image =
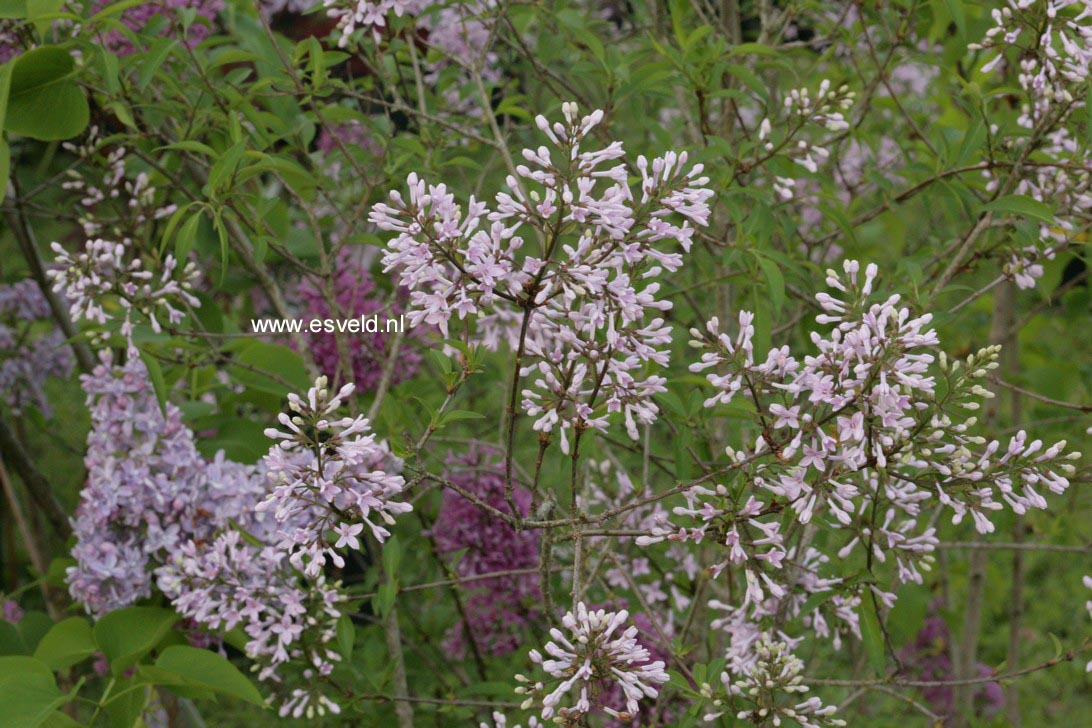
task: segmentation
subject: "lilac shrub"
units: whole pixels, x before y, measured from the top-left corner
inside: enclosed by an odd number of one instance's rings
[[[47,722],[370,725],[603,726],[734,724],[824,726],[905,721],[914,714],[960,726],[983,720],[1078,723],[1080,688],[1065,672],[1091,648],[1081,599],[1059,600],[1043,565],[1052,551],[1080,555],[1088,467],[1076,464],[1087,435],[1087,329],[1092,4],[1071,0],[964,3],[341,0],[95,2],[85,5],[29,3],[0,27],[1,163],[10,163],[0,243],[18,249],[0,290],[0,446],[4,567],[0,714],[31,708]],[[311,331],[313,319],[405,318],[403,332]],[[47,418],[81,391],[91,418]],[[85,472],[50,456],[80,442]],[[266,340],[254,315],[287,323]],[[1068,597],[1083,572],[1061,563]],[[54,241],[52,262],[41,261],[38,241]]]

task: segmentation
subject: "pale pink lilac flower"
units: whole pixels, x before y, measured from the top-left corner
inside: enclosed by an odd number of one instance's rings
[[[704,331],[692,329],[692,345],[704,353],[691,371],[704,372],[715,393],[704,403],[711,408],[744,396],[755,409],[759,433],[750,449],[726,448],[729,482],[690,487],[683,494],[686,504],[659,516],[637,543],[645,545],[666,541],[703,543],[715,533],[713,575],[731,567],[744,578],[734,603],[714,605],[728,612],[719,625],[739,634],[755,635],[755,626],[768,616],[783,615],[840,644],[843,633],[860,637],[858,608],[865,594],[890,607],[897,596],[874,585],[850,585],[824,575],[829,557],[811,548],[799,551],[785,547],[782,531],[794,520],[806,529],[819,520],[839,560],[857,551],[892,570],[898,583],[922,583],[939,539],[923,514],[927,508],[948,510],[957,524],[969,516],[980,534],[994,530],[989,514],[1007,506],[1017,513],[1048,506],[1042,490],[1064,493],[1076,454],[1062,456],[1063,442],[1049,447],[1019,431],[1006,445],[969,434],[980,399],[991,395],[979,382],[996,366],[997,347],[990,347],[958,363],[932,353],[938,342],[928,314],[916,316],[893,295],[874,304],[871,293],[879,270],[847,260],[843,276],[829,270],[827,281],[836,294],[819,293],[819,325],[835,324],[829,333],[811,332],[815,354],[796,359],[787,346],[772,348],[763,361],[755,355],[753,314],[740,312],[738,333],[729,336],[713,318]],[[834,591],[821,610],[802,611],[809,594]],[[938,380],[944,381],[944,395],[937,401]]]
[[[78,195],[78,211],[79,221],[87,238],[106,238],[127,243],[150,236],[156,223],[172,215],[178,207],[165,200],[162,188],[158,187],[148,169],[140,170],[140,160],[133,160],[126,146],[113,146],[104,139],[98,126],[91,126],[83,142],[64,142],[61,147],[79,159],[80,163],[66,170],[62,188]]]
[[[638,629],[634,626],[624,627],[629,616],[627,611],[609,612],[603,610],[591,611],[580,601],[573,612],[567,613],[561,620],[568,634],[554,627],[550,631],[551,641],[545,647],[546,657],[537,650],[530,651],[530,659],[547,673],[549,683],[531,681],[519,674],[516,679],[525,685],[516,692],[528,696],[522,707],[541,704],[541,717],[546,720],[557,717],[570,722],[578,721],[591,714],[601,712],[621,720],[630,720],[638,714],[640,700],[657,698],[660,686],[669,680],[663,661],[649,661],[650,652],[637,641]],[[614,685],[620,686],[625,697],[625,710],[617,710],[604,704],[602,699],[603,691]]]
[[[604,119],[601,110],[580,118],[573,103],[564,106],[565,123],[551,124],[541,115],[536,123],[552,145],[522,151],[525,162],[496,197],[494,210],[471,196],[464,210],[444,184],[430,185],[411,173],[408,199],[393,190],[389,204],[376,204],[369,219],[381,229],[397,233],[383,259],[386,269],[400,271],[400,283],[411,290],[410,324],[434,324],[448,338],[453,323],[466,320],[471,340],[496,343],[513,338],[499,334],[494,323],[479,334],[474,331],[477,318],[513,309],[523,335],[514,335],[526,363],[519,374],[532,384],[523,390],[522,411],[536,419],[534,429],[548,437],[558,431],[563,451],[570,449],[569,431],[606,430],[611,415],[621,413],[628,435],[637,438],[637,425],[651,423],[658,413],[651,396],[665,390],[663,377],[646,373],[647,366],[667,364],[670,327],[656,313],[670,309],[670,302],[658,299],[659,275],[679,269],[683,255],[655,244],[669,240],[688,251],[696,225],[708,224],[710,191],[700,165],[687,169],[686,153],[635,161],[642,178],[639,197],[628,187],[625,165],[602,166],[625,156],[620,141],[591,152],[580,148],[589,131]],[[533,234],[539,243],[525,247],[524,234]]]
[[[824,705],[817,696],[798,702],[810,688],[803,683],[804,663],[792,653],[791,645],[763,633],[754,645],[755,661],[748,668],[741,670],[726,670],[719,675],[720,687],[716,693],[713,687],[707,684],[701,686],[701,692],[712,702],[713,710],[704,715],[704,720],[710,723],[731,710],[735,719],[758,725],[780,725],[783,719],[794,721],[804,728],[819,728],[823,726],[846,726],[846,721],[836,717],[836,708],[832,705]]]
[[[379,31],[386,28],[392,17],[414,16],[433,4],[436,0],[323,0],[323,5],[327,10],[327,15],[337,23],[338,38],[337,43],[339,47],[347,47],[358,30],[371,31],[374,36],[378,37]]]
[[[344,566],[344,559],[326,534],[337,525],[363,524],[381,544],[391,534],[384,525],[393,525],[395,516],[412,510],[412,505],[398,500],[405,482],[397,473],[402,462],[394,457],[384,442],[377,442],[365,417],[337,417],[335,413],[354,389],[354,384],[346,384],[332,397],[327,389],[327,378],[319,377],[304,399],[294,393],[288,396],[289,413],[281,413],[278,420],[284,429],[267,428],[265,434],[277,442],[263,460],[273,484],[272,492],[256,508],[260,511],[270,511],[277,526],[278,548],[288,551],[290,563],[312,578],[320,577],[328,557],[338,567]]]
[[[82,252],[72,253],[56,242],[51,245],[56,257],[54,267],[47,271],[56,291],[68,299],[71,319],[102,325],[115,318],[113,314],[107,313],[108,301],[113,301],[125,312],[119,332],[127,339],[131,337],[134,325],[133,316],[134,311],[148,321],[155,332],[162,331],[161,316],[171,325],[179,324],[186,315],[180,305],[199,307],[201,302],[191,293],[198,272],[193,262],[187,263],[176,279],[177,260],[171,255],[166,255],[155,265],[160,271],[158,276],[145,267],[145,262],[128,244],[101,239],[90,239],[86,243]]]

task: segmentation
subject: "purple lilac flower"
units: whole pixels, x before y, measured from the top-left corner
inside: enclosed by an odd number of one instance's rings
[[[0,64],[6,63],[21,54],[24,49],[24,44],[18,32],[19,21],[3,20],[0,23]]]
[[[210,35],[212,25],[216,16],[224,7],[223,0],[152,0],[127,9],[120,14],[120,22],[136,34],[141,34],[149,23],[160,17],[166,17],[169,22],[162,32],[163,37],[175,34],[177,25],[181,21],[181,9],[193,9],[197,17],[184,34],[183,43],[191,49]],[[109,50],[121,57],[127,56],[139,50],[125,34],[118,30],[110,30],[105,33],[103,43]],[[97,0],[93,10],[97,12],[111,4],[111,0]]]
[[[900,650],[900,658],[911,671],[915,680],[943,682],[952,678],[952,663],[949,650],[950,634],[947,621],[935,612],[939,605],[935,604],[930,608],[934,613],[928,616],[913,642]],[[1004,707],[1004,692],[998,682],[988,682],[977,687],[974,698],[977,710],[988,717],[997,713]],[[922,687],[922,696],[934,711],[943,716],[954,716],[955,709],[953,688],[948,685]],[[979,677],[990,677],[994,672],[986,665],[978,663],[975,668]]]
[[[24,615],[24,612],[17,602],[5,598],[2,602],[2,619],[12,623],[18,623]]]
[[[538,561],[538,535],[536,531],[518,531],[449,488],[444,493],[440,512],[433,529],[433,537],[438,551],[444,555],[465,551],[454,568],[461,579],[493,573],[536,568]],[[478,646],[495,655],[508,654],[519,647],[526,628],[540,617],[534,606],[538,598],[539,578],[537,572],[477,580],[468,584],[463,592],[466,596],[465,610],[471,635]],[[474,446],[467,454],[450,459],[444,478],[501,511],[507,511],[503,470],[494,451]],[[464,652],[466,634],[461,624],[449,631],[448,643],[455,652]],[[521,515],[526,515],[530,506],[530,492],[517,487],[513,496]]]
[[[43,387],[49,377],[67,378],[71,374],[74,364],[72,354],[61,332],[54,329],[42,331],[43,322],[50,321],[51,314],[47,301],[38,286],[31,279],[8,285],[0,285],[0,391],[5,402],[17,415],[30,406],[36,407],[47,419],[53,414]]]
[[[72,553],[77,563],[67,571],[71,595],[95,616],[132,603],[151,594],[154,573],[172,560],[186,541],[210,538],[233,518],[247,512],[266,490],[261,470],[225,460],[221,453],[208,462],[198,453],[193,434],[182,422],[180,409],[169,403],[161,410],[143,361],[132,350],[125,365],[112,366],[108,351],[102,354],[102,363],[82,379],[92,420],[85,460],[88,476],[73,523],[77,541]]]
[[[318,283],[309,278],[302,280],[297,293],[306,319],[379,317],[379,332],[344,335],[344,343],[351,361],[353,382],[361,391],[372,391],[378,386],[388,361],[393,335],[384,332],[384,318],[395,319],[402,314],[403,308],[396,299],[389,304],[378,294],[372,274],[350,248],[343,248],[337,258],[331,289],[338,309],[332,312],[326,296]],[[320,371],[332,381],[339,382],[341,371],[341,351],[338,344],[338,334],[322,332],[315,333],[303,332],[303,340],[308,346]],[[391,385],[407,380],[419,370],[421,354],[404,338],[397,354],[397,360],[392,371]]]

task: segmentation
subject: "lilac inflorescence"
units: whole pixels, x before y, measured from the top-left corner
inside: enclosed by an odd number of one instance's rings
[[[620,141],[590,152],[581,148],[586,137],[605,117],[601,110],[580,118],[574,104],[565,103],[565,122],[551,125],[543,116],[536,123],[554,148],[525,149],[516,176],[507,177],[508,191],[497,193],[493,210],[471,196],[464,211],[444,184],[430,185],[411,173],[408,199],[393,190],[389,204],[376,204],[369,217],[379,228],[396,233],[383,260],[388,270],[398,270],[401,284],[411,290],[410,323],[436,325],[446,337],[455,321],[470,320],[472,340],[495,346],[504,340],[526,358],[520,373],[532,385],[522,391],[522,411],[536,419],[534,429],[547,437],[559,430],[562,450],[570,449],[569,433],[607,429],[610,414],[621,413],[627,433],[636,439],[639,425],[654,422],[658,411],[651,397],[664,390],[664,378],[644,371],[650,365],[666,365],[671,329],[660,314],[672,305],[659,297],[659,276],[682,266],[683,254],[658,245],[668,241],[688,252],[697,225],[706,225],[710,214],[708,182],[699,164],[688,168],[686,154],[671,153],[651,161],[639,156],[635,164],[642,178],[638,194],[630,189],[625,164],[603,166],[625,157]],[[524,229],[538,237],[539,244],[525,251]]]
[[[516,691],[528,696],[523,705],[524,709],[540,702],[542,719],[548,720],[556,716],[564,721],[574,723],[595,712],[602,712],[614,718],[628,721],[637,716],[641,699],[657,697],[660,686],[669,680],[664,661],[650,661],[650,652],[637,641],[638,630],[636,626],[625,627],[629,615],[627,611],[590,610],[580,601],[573,612],[567,613],[561,620],[568,634],[554,627],[550,631],[551,641],[544,647],[547,657],[537,650],[530,651],[530,659],[547,673],[550,683],[532,682],[522,675],[515,676],[524,685]],[[626,707],[619,711],[607,705],[604,699],[606,693],[614,686],[621,688]],[[576,698],[571,706],[561,704],[569,698]]]
[[[391,535],[384,525],[394,525],[394,516],[412,511],[412,505],[398,500],[406,481],[396,471],[401,470],[401,461],[394,457],[384,442],[377,441],[367,419],[361,416],[336,418],[334,414],[354,389],[354,384],[345,384],[336,395],[330,396],[326,377],[320,377],[304,398],[290,393],[288,403],[291,414],[283,413],[278,418],[284,429],[268,428],[265,435],[278,441],[263,460],[273,484],[273,491],[256,507],[260,511],[270,511],[275,522],[281,526],[277,533],[278,547],[287,551],[291,564],[313,578],[320,576],[328,558],[338,567],[345,566],[339,549],[360,550],[359,536],[366,528],[381,543]]]

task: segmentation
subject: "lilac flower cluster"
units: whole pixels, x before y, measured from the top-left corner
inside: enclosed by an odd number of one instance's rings
[[[900,651],[900,658],[915,679],[930,682],[943,682],[952,678],[952,662],[950,654],[950,631],[946,619],[935,613],[928,616],[913,643]],[[949,684],[922,687],[922,696],[932,710],[941,716],[955,716],[954,690]],[[1000,683],[986,682],[975,689],[975,701],[985,716],[997,714],[1004,706],[1004,695]],[[987,665],[978,662],[976,669],[979,677],[988,677],[993,673]]]
[[[78,218],[85,234],[88,238],[105,237],[126,241],[143,239],[149,226],[173,214],[178,207],[163,200],[159,190],[146,170],[133,175],[129,168],[129,151],[125,146],[110,147],[103,138],[97,126],[91,126],[83,143],[65,142],[62,147],[81,161],[66,171],[66,180],[61,187],[79,195],[78,204],[82,209]]]
[[[14,624],[19,622],[24,617],[24,612],[17,602],[9,599],[3,599],[0,602],[0,617],[6,621]]]
[[[792,520],[806,529],[818,517],[829,532],[847,534],[835,548],[843,561],[859,548],[876,565],[894,563],[897,581],[921,583],[937,543],[934,527],[919,521],[928,501],[951,510],[954,524],[969,516],[981,534],[994,530],[988,514],[1007,506],[1017,513],[1048,506],[1039,489],[1063,493],[1078,453],[1063,456],[1064,441],[1048,448],[1019,431],[1006,445],[968,434],[976,419],[963,415],[979,408],[978,399],[991,395],[979,382],[996,364],[996,346],[970,356],[964,365],[928,353],[938,342],[928,314],[915,317],[892,296],[878,303],[869,303],[877,268],[847,261],[843,277],[829,270],[827,283],[843,297],[819,293],[819,324],[836,324],[830,334],[811,333],[817,353],[798,361],[786,346],[772,349],[763,361],[754,358],[752,314],[741,312],[736,337],[723,333],[714,318],[704,331],[692,330],[693,346],[704,352],[691,371],[718,370],[706,376],[717,392],[704,403],[709,407],[744,397],[753,405],[760,432],[750,450],[727,449],[728,470],[740,474],[735,485],[696,486],[685,493],[687,505],[674,508],[674,515],[697,525],[677,526],[663,514],[639,543],[649,545],[665,540],[700,543],[708,538],[722,548],[722,560],[710,568],[714,575],[731,566],[742,569],[746,587],[739,605],[716,604],[729,612],[719,625],[733,633],[734,649],[756,635],[756,621],[779,614],[797,617],[817,633],[840,639],[824,612],[859,637],[857,610],[862,587],[820,576],[828,557],[812,549],[788,549],[783,533]],[[835,590],[837,595],[811,614],[801,613],[807,595]],[[871,583],[867,588],[889,608],[896,597]]]
[[[208,37],[217,14],[224,8],[223,0],[148,0],[125,9],[118,20],[131,32],[138,35],[142,34],[148,25],[160,18],[164,18],[169,22],[160,34],[166,37],[177,32],[183,22],[183,11],[192,11],[197,19],[183,31],[181,41],[191,49]],[[106,32],[102,39],[103,45],[121,58],[142,50],[127,33],[115,29]],[[97,12],[111,5],[110,0],[97,0],[92,11]]]
[[[386,269],[400,271],[400,283],[411,290],[410,322],[435,324],[446,337],[453,319],[468,319],[471,330],[479,316],[486,319],[480,330],[470,332],[475,340],[496,343],[504,337],[514,344],[524,377],[535,375],[531,388],[523,389],[523,411],[537,419],[534,428],[545,436],[560,429],[562,450],[568,451],[567,430],[607,430],[609,414],[622,413],[629,436],[637,438],[637,425],[652,422],[658,413],[651,396],[664,390],[664,378],[642,373],[647,364],[666,365],[671,332],[661,316],[648,320],[649,311],[663,312],[672,304],[657,298],[659,275],[682,266],[682,254],[657,248],[656,243],[670,240],[688,251],[696,225],[708,224],[710,191],[699,164],[688,170],[686,155],[672,152],[651,162],[640,156],[635,164],[642,177],[639,198],[628,188],[626,165],[602,166],[625,156],[620,141],[593,151],[582,150],[582,142],[604,116],[600,110],[579,118],[575,104],[563,104],[565,122],[552,125],[541,115],[536,122],[555,150],[542,146],[522,151],[525,160],[507,180],[508,192],[497,193],[495,210],[471,197],[464,212],[445,185],[429,185],[411,173],[408,200],[393,190],[390,204],[376,204],[369,217],[380,229],[397,233],[383,259]],[[539,239],[537,249],[523,252],[525,226]],[[514,325],[505,337],[497,331],[498,323]]]
[[[66,378],[71,375],[74,364],[73,356],[61,333],[52,326],[51,312],[46,298],[33,280],[24,280],[16,283],[0,285],[0,389],[7,404],[17,415],[32,405],[48,419],[53,415],[44,387],[49,377]]]
[[[982,43],[970,45],[973,50],[998,49],[997,55],[982,68],[986,73],[1006,62],[1005,49],[1011,47],[1020,49],[1018,81],[1026,96],[1017,124],[1029,131],[1048,123],[1043,142],[1036,147],[1037,158],[1046,161],[1023,173],[1013,191],[1048,204],[1055,210],[1055,220],[1040,225],[1041,244],[1009,248],[1003,269],[1021,289],[1033,288],[1043,273],[1042,261],[1052,259],[1057,246],[1068,242],[1090,221],[1088,211],[1092,205],[1092,166],[1078,134],[1066,126],[1074,110],[1084,106],[1079,100],[1089,77],[1092,60],[1092,5],[1085,0],[1008,0],[1008,6],[991,11],[994,23]],[[1002,183],[997,170],[984,170],[988,191],[997,190]]]
[[[1045,161],[1022,173],[1013,189],[1014,193],[1027,196],[1054,208],[1053,220],[1039,224],[1040,243],[1035,245],[1007,246],[1008,259],[1003,268],[1021,290],[1034,288],[1044,273],[1043,261],[1053,259],[1057,249],[1075,240],[1092,219],[1092,162],[1077,136],[1067,126],[1059,126],[1045,135],[1036,152]],[[984,170],[987,191],[994,192],[1003,183],[997,170]]]
[[[114,366],[105,350],[93,373],[81,377],[92,419],[85,459],[88,476],[72,526],[77,540],[72,552],[76,565],[67,569],[70,594],[95,616],[130,604],[151,594],[153,579],[188,540],[206,540],[251,506],[264,492],[263,477],[257,469],[228,461],[220,454],[208,462],[198,453],[192,432],[183,424],[180,410],[168,402],[160,409],[143,361],[132,350],[125,364]]]
[[[327,15],[336,21],[336,29],[340,35],[337,42],[339,47],[346,47],[352,40],[355,33],[359,30],[370,30],[377,38],[380,31],[387,27],[390,17],[399,17],[416,15],[431,5],[435,0],[323,0],[323,4],[327,9]]]
[[[804,663],[791,652],[791,645],[774,639],[763,633],[754,647],[755,660],[748,668],[735,672],[726,669],[720,676],[722,692],[716,692],[708,683],[701,686],[702,695],[710,700],[714,710],[703,717],[708,723],[725,714],[730,707],[736,719],[758,725],[781,725],[784,718],[793,721],[804,728],[819,728],[823,726],[846,726],[846,721],[835,717],[835,706],[824,706],[817,696],[798,702],[794,702],[811,688],[802,683]]]
[[[777,117],[776,129],[785,131],[774,134],[775,126],[768,115],[758,124],[758,141],[768,155],[782,154],[810,173],[815,174],[831,155],[828,148],[805,139],[801,132],[809,128],[820,128],[835,132],[847,129],[848,125],[843,112],[851,107],[855,95],[845,84],[835,89],[828,79],[824,79],[813,96],[807,88],[793,89],[784,97],[784,118]],[[797,183],[794,177],[775,176],[772,187],[782,200],[793,199]]]
[[[200,301],[190,292],[197,277],[197,267],[191,262],[186,264],[177,280],[174,275],[179,263],[168,253],[158,264],[159,276],[144,267],[144,262],[128,244],[96,238],[87,241],[82,252],[72,254],[55,241],[51,246],[56,255],[56,265],[46,273],[53,282],[55,290],[66,298],[70,304],[69,313],[74,321],[84,321],[104,325],[115,317],[106,309],[118,307],[125,313],[120,332],[127,339],[131,337],[134,325],[133,311],[143,315],[157,334],[162,329],[159,316],[164,316],[170,325],[177,325],[186,317],[178,302],[194,307],[200,307]]]
[[[338,584],[328,584],[323,576],[303,581],[289,564],[287,554],[275,541],[271,520],[249,510],[239,514],[249,528],[244,536],[238,523],[206,544],[192,540],[182,545],[170,564],[162,570],[158,586],[171,596],[178,612],[214,632],[229,631],[240,625],[247,636],[246,654],[256,665],[259,679],[278,687],[282,683],[281,668],[292,661],[305,666],[300,677],[305,687],[281,689],[280,716],[309,717],[340,712],[340,707],[317,688],[316,677],[328,675],[342,656],[334,648],[343,597]]]
[[[265,466],[246,466],[226,460],[221,453],[208,461],[198,453],[193,433],[182,423],[180,410],[168,402],[160,409],[144,365],[132,349],[125,365],[111,366],[107,351],[93,373],[82,378],[92,416],[86,459],[88,475],[73,524],[77,542],[72,552],[76,564],[66,573],[71,593],[92,614],[97,616],[150,596],[155,585],[195,627],[217,634],[241,625],[248,639],[245,649],[260,677],[280,693],[280,714],[298,716],[337,712],[340,708],[315,687],[314,675],[327,675],[341,655],[333,648],[343,595],[338,584],[328,584],[322,574],[301,578],[280,541],[287,524],[256,507],[270,491]],[[304,687],[283,687],[282,666],[293,661],[306,665],[299,676]],[[298,526],[311,525],[319,508],[296,510]]]
[[[462,654],[466,636],[493,655],[509,654],[520,646],[529,626],[537,623],[541,615],[535,605],[539,596],[539,573],[504,574],[508,572],[535,569],[538,564],[539,539],[537,530],[518,530],[450,489],[444,491],[441,509],[432,530],[434,542],[439,553],[452,555],[462,552],[454,568],[458,578],[479,577],[490,574],[503,574],[492,578],[476,579],[463,590],[467,623],[471,635],[465,635],[461,624],[453,627],[448,636],[449,648]],[[450,460],[443,477],[497,510],[507,511],[504,472],[493,452],[473,447],[467,454]],[[525,489],[515,488],[513,497],[521,516],[527,516],[532,496]]]
[[[373,521],[377,518],[387,525],[394,524],[394,516],[411,511],[412,505],[397,500],[406,481],[396,473],[402,464],[370,430],[368,419],[361,416],[334,418],[334,414],[355,388],[351,383],[344,385],[336,395],[330,397],[326,377],[319,377],[304,399],[294,393],[288,396],[288,405],[292,414],[282,413],[278,420],[285,429],[268,428],[265,435],[278,441],[264,459],[266,469],[273,482],[273,490],[256,508],[260,511],[270,511],[279,527],[277,547],[288,552],[290,563],[311,578],[319,578],[328,557],[338,567],[344,566],[344,560],[338,550],[344,547],[359,551],[361,545],[358,537],[366,527],[381,544],[390,534],[384,526]]]
[[[437,3],[440,10],[423,15],[420,24],[427,33],[428,46],[438,51],[442,58],[429,61],[425,81],[436,86],[443,71],[450,66],[458,66],[461,71],[456,82],[445,92],[444,97],[450,109],[473,113],[480,108],[480,99],[476,99],[476,91],[471,91],[471,97],[463,98],[463,89],[474,89],[474,83],[468,76],[470,69],[479,70],[485,83],[495,83],[501,80],[498,54],[490,49],[493,37],[494,21],[488,18],[488,13],[496,7],[496,0],[472,0],[464,2],[445,4]]]
[[[540,681],[533,682],[519,674],[515,679],[525,685],[516,689],[517,693],[528,696],[522,707],[526,709],[538,703],[542,705],[541,718],[548,720],[557,716],[564,725],[579,725],[590,713],[601,712],[621,720],[631,720],[638,714],[640,699],[657,697],[658,687],[669,680],[663,661],[649,661],[650,652],[636,641],[638,629],[634,626],[623,628],[629,616],[627,611],[609,612],[603,610],[589,611],[581,601],[574,612],[567,613],[561,621],[569,633],[569,637],[556,627],[550,630],[551,641],[545,646],[546,658],[537,650],[530,651],[530,658],[552,678],[549,685]],[[602,698],[604,691],[615,685],[621,688],[625,697],[625,710],[617,710],[606,705]],[[560,705],[571,694],[576,695],[575,703],[570,707]]]
[[[377,293],[375,281],[365,265],[351,248],[343,248],[338,254],[329,286],[335,304],[332,310],[324,287],[310,278],[302,279],[297,294],[305,317],[312,319],[345,318],[379,315],[395,318],[402,313],[402,306],[395,297],[387,304]],[[364,391],[372,391],[378,386],[390,356],[392,337],[384,332],[349,336],[340,344],[335,333],[305,331],[302,337],[320,371],[333,381],[339,381],[342,373],[341,344],[345,346],[349,359],[347,367],[357,388]],[[392,386],[413,377],[420,367],[421,355],[410,343],[404,341],[399,349],[390,382]],[[425,329],[415,329],[412,335],[418,338]]]
[[[692,600],[671,578],[664,579],[660,573],[683,576],[692,581],[697,578],[700,568],[693,552],[682,543],[672,542],[663,555],[664,559],[657,569],[643,549],[634,554],[615,551],[612,565],[602,567],[606,585],[616,589],[627,589],[635,585],[649,611],[656,613],[659,628],[669,638],[674,636],[676,614],[687,610]],[[578,499],[582,511],[592,517],[595,512],[625,508],[624,513],[616,522],[620,529],[636,532],[651,532],[669,515],[662,503],[652,497],[651,487],[638,489],[628,475],[608,460],[598,463],[591,461],[588,465],[589,475],[585,481],[585,494]],[[643,537],[637,537],[636,545],[648,545]],[[595,544],[599,539],[591,538],[588,543]],[[632,505],[647,500],[643,506]]]
[[[1028,95],[1030,104],[1024,111],[1029,129],[1056,104],[1072,103],[1075,91],[1089,78],[1092,64],[1092,5],[1086,0],[1007,0],[1007,7],[993,9],[991,13],[995,26],[988,30],[983,42],[969,45],[971,50],[1000,49],[997,55],[982,68],[982,72],[989,72],[1005,61],[1004,48],[1017,48],[1021,53],[1018,81]]]

